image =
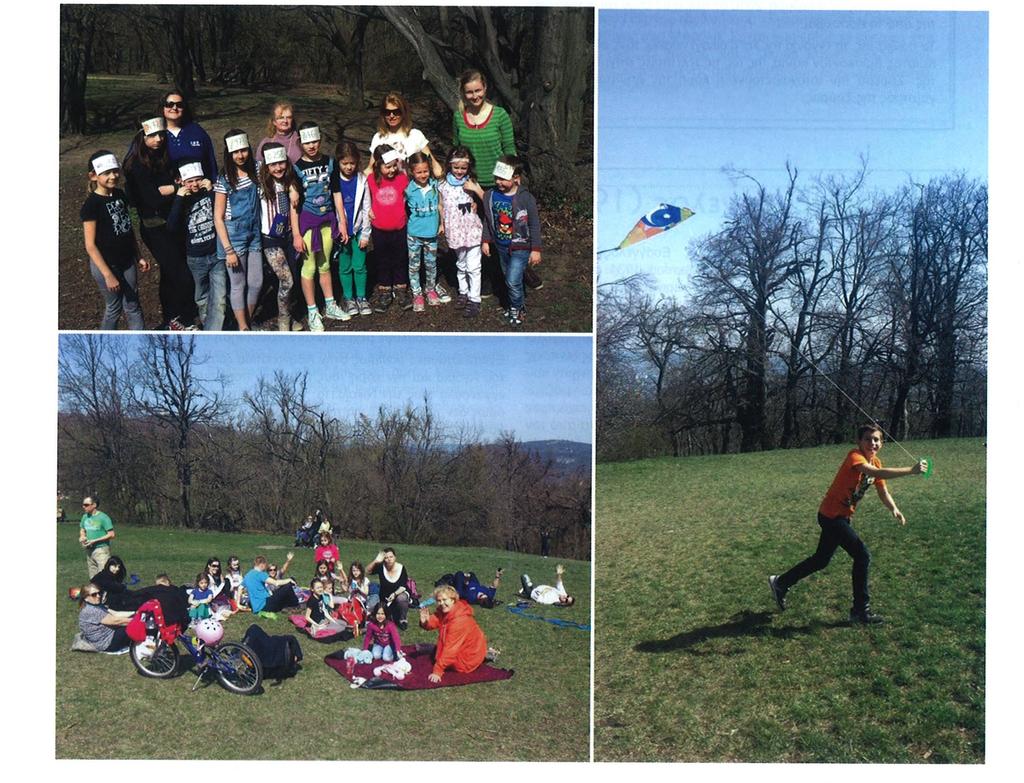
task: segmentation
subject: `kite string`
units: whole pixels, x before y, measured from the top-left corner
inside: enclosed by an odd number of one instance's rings
[[[857,404],[857,402],[813,362],[810,358],[806,356],[794,342],[790,340],[792,345],[806,362],[822,377],[835,387],[837,391],[841,394],[861,413],[885,435],[887,439],[894,443],[914,461],[918,461],[918,457],[913,454],[908,450],[893,436],[885,430],[875,418]]]

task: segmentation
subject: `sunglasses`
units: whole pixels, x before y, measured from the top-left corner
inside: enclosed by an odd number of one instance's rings
[[[399,109],[385,109],[383,112],[384,116],[401,116],[403,112]]]
[[[101,595],[100,592],[88,592],[90,593],[86,593],[86,597],[98,597]]]
[[[164,108],[171,109],[171,108],[184,109],[185,103],[181,101],[165,101]]]

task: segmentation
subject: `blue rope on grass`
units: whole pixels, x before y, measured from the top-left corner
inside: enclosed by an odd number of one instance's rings
[[[510,612],[526,619],[545,621],[561,628],[572,628],[587,631],[591,630],[590,625],[577,623],[573,621],[556,618],[552,618],[526,612],[530,605],[510,605],[506,606]]]

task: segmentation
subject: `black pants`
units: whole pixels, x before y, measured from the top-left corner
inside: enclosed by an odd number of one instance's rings
[[[111,652],[121,650],[129,646],[132,641],[128,635],[124,627],[113,627],[114,634],[105,651]]]
[[[388,230],[372,228],[371,233],[373,245],[372,258],[372,270],[375,284],[382,287],[403,286],[408,284],[408,251],[406,229]]]
[[[168,230],[165,226],[149,228],[142,226],[139,233],[159,266],[159,285],[158,292],[163,320],[167,321],[177,317],[186,325],[190,325],[197,315],[197,310],[194,299],[194,279],[187,264],[184,238],[182,234]]]
[[[817,550],[814,554],[796,565],[779,577],[777,584],[783,591],[787,590],[797,582],[813,573],[824,569],[829,563],[836,549],[841,546],[853,559],[852,577],[853,597],[853,610],[860,613],[870,605],[868,586],[868,573],[870,561],[870,555],[866,546],[852,527],[848,517],[829,518],[818,513],[818,523],[821,529]]]
[[[268,598],[264,606],[262,611],[269,612],[277,612],[284,608],[289,607],[299,606],[300,603],[291,584],[287,584],[276,587],[273,592]]]

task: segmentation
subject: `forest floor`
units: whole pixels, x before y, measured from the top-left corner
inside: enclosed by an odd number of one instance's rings
[[[87,192],[86,171],[89,156],[98,149],[110,149],[122,160],[139,121],[154,114],[157,100],[166,88],[152,76],[91,76],[88,85],[90,134],[60,138],[59,175],[59,330],[96,329],[104,306],[90,274],[78,212]],[[544,248],[541,266],[536,268],[545,283],[540,290],[527,290],[527,321],[515,331],[544,332],[591,332],[593,292],[593,231],[592,198],[583,203],[552,206],[539,203]],[[379,94],[367,94],[373,105],[361,110],[343,108],[332,85],[306,84],[262,89],[199,86],[196,101],[198,120],[214,142],[220,163],[223,133],[235,126],[246,130],[254,146],[266,135],[267,118],[274,103],[282,98],[294,102],[298,120],[313,119],[320,124],[326,136],[325,151],[331,156],[339,139],[354,140],[366,154],[375,128]],[[386,313],[339,322],[325,321],[327,331],[474,331],[510,331],[494,298],[484,300],[480,318],[466,319],[451,305],[429,308],[423,313],[403,312],[394,306]],[[451,113],[433,94],[408,97],[416,126],[429,138],[434,154],[445,155],[451,135]],[[157,328],[161,321],[158,297],[159,270],[140,275],[140,293],[147,328]],[[276,323],[276,289],[266,285],[254,319],[268,328]],[[453,258],[447,253],[440,260],[441,270],[450,290],[457,291]],[[277,282],[272,272],[265,267],[265,279]],[[140,241],[145,256],[151,257]],[[585,158],[592,165],[592,153]]]

